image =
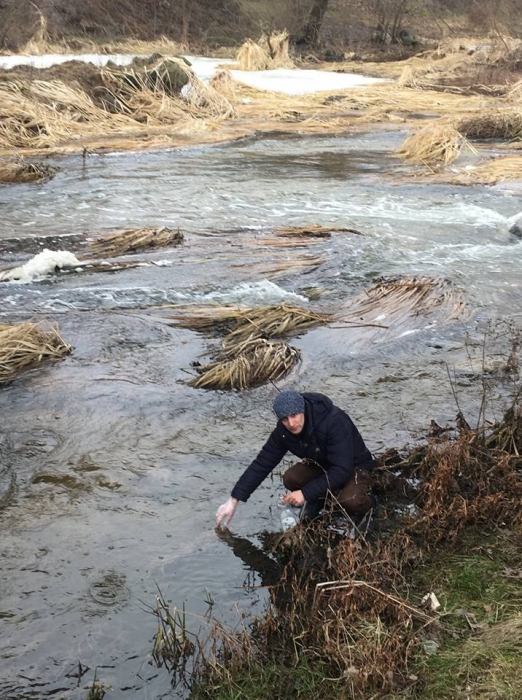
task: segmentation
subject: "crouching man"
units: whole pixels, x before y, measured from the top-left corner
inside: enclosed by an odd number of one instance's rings
[[[235,484],[229,500],[219,507],[216,516],[216,527],[229,525],[239,501],[245,502],[288,452],[301,459],[284,473],[283,480],[285,487],[290,491],[283,497],[283,503],[298,507],[305,505],[305,517],[314,518],[323,506],[327,495],[333,496],[336,503],[351,516],[362,516],[376,506],[371,490],[373,459],[359,432],[347,413],[335,405],[328,396],[318,393],[299,393],[293,390],[279,392],[273,403],[273,408],[278,420],[276,427],[257,456]]]

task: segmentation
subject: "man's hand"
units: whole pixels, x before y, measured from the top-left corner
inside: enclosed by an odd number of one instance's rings
[[[294,491],[287,494],[283,497],[282,502],[284,504],[288,504],[295,507],[299,507],[305,504],[305,498],[301,490],[297,490],[299,491]]]
[[[231,497],[228,501],[220,506],[216,514],[215,525],[216,528],[221,527],[226,527],[230,522],[233,516],[237,506],[238,500]]]

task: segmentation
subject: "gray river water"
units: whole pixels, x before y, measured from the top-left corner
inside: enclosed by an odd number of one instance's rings
[[[470,311],[465,320],[413,319],[410,330],[362,342],[347,328],[316,329],[291,342],[303,351],[303,363],[280,385],[325,392],[350,412],[372,450],[399,447],[419,437],[433,419],[443,424],[456,417],[456,397],[471,423],[477,417],[482,396],[481,367],[484,356],[491,373],[490,417],[500,416],[510,389],[495,368],[510,350],[508,321],[521,325],[521,243],[508,233],[511,219],[520,212],[521,185],[464,188],[405,182],[403,166],[390,154],[406,136],[402,132],[341,138],[253,138],[225,146],[146,153],[55,159],[62,171],[49,183],[0,188],[0,248],[4,266],[22,264],[45,246],[67,250],[69,236],[134,226],[178,226],[186,236],[183,246],[135,256],[150,265],[117,272],[68,274],[38,281],[0,284],[0,322],[40,319],[54,320],[75,351],[63,360],[28,373],[0,390],[2,480],[0,602],[0,698],[84,698],[95,670],[108,689],[107,698],[183,697],[183,689],[171,689],[169,675],[149,662],[156,622],[146,606],[154,605],[157,587],[178,607],[185,605],[191,630],[203,629],[210,594],[215,601],[212,613],[232,626],[240,624],[242,614],[262,606],[263,592],[251,593],[252,573],[213,532],[213,515],[274,424],[270,406],[275,390],[271,385],[240,393],[197,391],[186,386],[193,362],[209,351],[209,338],[167,324],[164,313],[149,307],[195,301],[262,305],[286,300],[333,312],[382,276],[447,278],[461,292]],[[266,482],[236,514],[232,529],[256,542],[256,533],[278,526],[271,508],[281,487],[279,475]],[[362,235],[339,232],[308,247],[278,248],[269,245],[274,227],[310,223],[356,228]],[[308,302],[305,292],[309,287],[321,287],[320,301]],[[76,675],[79,661],[89,669],[79,683]]]

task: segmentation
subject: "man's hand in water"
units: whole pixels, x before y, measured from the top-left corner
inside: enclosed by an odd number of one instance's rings
[[[230,522],[233,516],[237,506],[238,500],[231,497],[228,501],[220,506],[216,514],[215,527],[226,527]]]
[[[283,497],[282,502],[284,504],[288,504],[295,507],[299,507],[305,504],[305,498],[301,490],[297,490],[299,491],[294,491],[287,494]]]

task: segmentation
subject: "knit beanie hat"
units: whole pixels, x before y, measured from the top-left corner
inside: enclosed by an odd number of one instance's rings
[[[286,390],[279,393],[276,397],[273,403],[273,409],[279,419],[283,419],[291,415],[297,414],[305,412],[305,402],[303,396],[295,390]]]

